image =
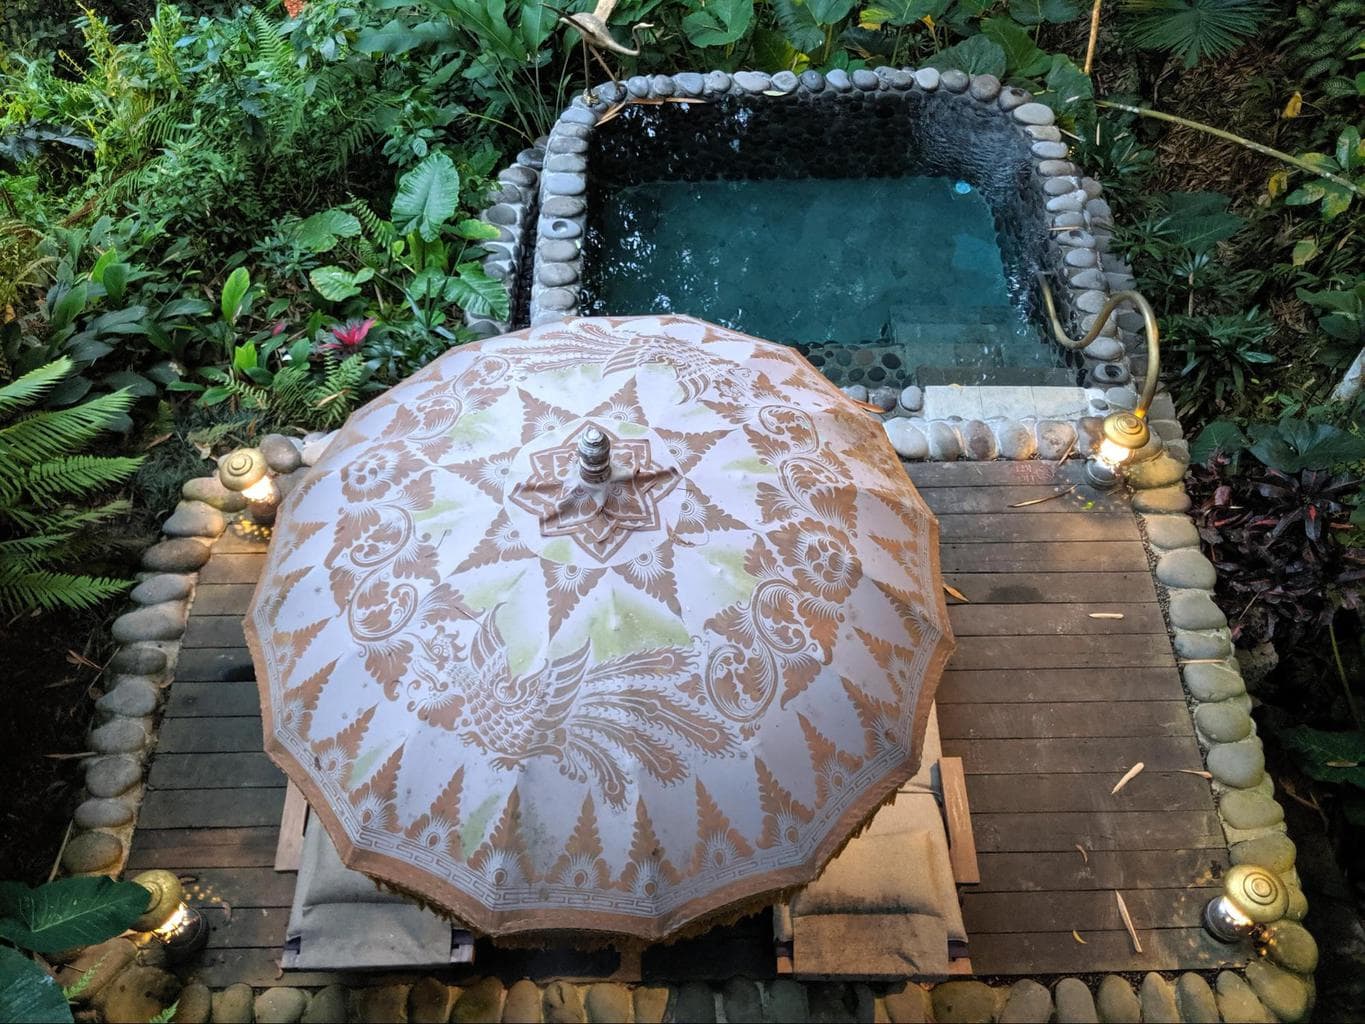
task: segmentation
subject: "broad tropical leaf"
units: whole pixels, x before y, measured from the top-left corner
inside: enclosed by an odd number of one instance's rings
[[[54,979],[35,963],[14,949],[0,946],[0,1020],[17,1024],[64,1024],[73,1020],[72,1013],[61,988]]]
[[[509,298],[505,287],[501,282],[488,276],[477,263],[466,263],[458,267],[458,276],[451,280],[448,292],[454,302],[471,315],[478,317],[492,317],[499,320],[506,320],[509,315]]]
[[[916,24],[927,17],[936,21],[940,19],[949,6],[949,0],[880,0],[865,8],[860,15],[860,24],[867,28],[880,28],[884,25],[905,26]]]
[[[1263,464],[1286,473],[1295,473],[1305,469],[1327,470],[1365,458],[1365,439],[1329,424],[1287,418],[1275,424],[1253,424],[1248,428],[1253,441],[1248,448]]]
[[[322,211],[307,218],[299,224],[294,233],[295,240],[299,246],[311,252],[318,253],[330,251],[340,239],[358,237],[361,232],[360,221],[352,214],[340,209],[330,209]]]
[[[1030,78],[1047,73],[1052,65],[1052,58],[1035,44],[1030,34],[1009,18],[997,17],[984,19],[981,23],[981,34],[998,44],[1005,54],[1007,74]]]
[[[1249,441],[1235,422],[1219,419],[1206,425],[1190,446],[1190,457],[1193,462],[1204,464],[1217,453],[1221,453],[1230,455],[1241,451]]]
[[[939,69],[957,69],[970,74],[990,74],[1000,77],[1005,76],[1007,65],[1005,52],[1000,45],[983,35],[974,35],[957,44],[940,51],[928,64]]]
[[[148,891],[135,883],[118,881],[102,876],[64,878],[32,888],[18,882],[0,882],[0,936],[25,949],[41,953],[48,953],[99,943],[122,933],[148,908]]]
[[[1053,23],[1064,23],[1076,20],[1082,16],[1083,12],[1081,5],[1073,0],[1011,0],[1009,7],[1010,18],[1022,26],[1034,26],[1044,22]]]
[[[371,279],[375,271],[369,268],[363,268],[358,271],[349,271],[339,267],[330,265],[314,269],[309,274],[309,281],[318,294],[328,301],[342,301],[360,294],[360,285]]]
[[[682,24],[689,41],[700,47],[725,46],[740,40],[747,31],[752,20],[754,9],[753,0],[702,0],[701,4],[683,18]]]
[[[789,42],[797,51],[808,53],[821,47],[824,41],[824,32],[805,0],[772,0],[779,26]]]
[[[430,154],[415,167],[400,177],[398,191],[393,203],[393,221],[400,234],[407,234],[415,230],[425,241],[434,241],[439,237],[441,228],[453,215],[458,205],[460,186],[459,174],[451,158],[443,152],[436,151]]]
[[[1283,730],[1278,737],[1295,753],[1306,774],[1319,781],[1350,784],[1365,789],[1365,730],[1327,731],[1304,726]]]
[[[221,296],[220,307],[223,319],[231,324],[240,312],[250,286],[250,280],[249,273],[245,267],[239,267],[232,271],[224,284]]]

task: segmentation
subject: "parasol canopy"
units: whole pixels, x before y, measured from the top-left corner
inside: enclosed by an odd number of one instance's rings
[[[354,415],[285,503],[246,624],[262,697],[266,749],[303,791],[348,865],[440,906],[482,933],[584,929],[654,939],[813,878],[856,828],[915,772],[934,689],[953,644],[938,572],[937,524],[892,451],[879,421],[844,396],[793,350],[685,317],[570,320],[455,348]]]

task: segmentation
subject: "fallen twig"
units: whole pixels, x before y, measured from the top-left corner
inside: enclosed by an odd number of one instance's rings
[[[1135,777],[1145,769],[1145,762],[1137,762],[1128,770],[1113,788],[1111,791],[1111,796],[1116,794],[1122,789]]]
[[[1177,769],[1175,772],[1194,775],[1206,779],[1212,779],[1213,777],[1211,773],[1205,770]]]
[[[1125,902],[1121,894],[1116,889],[1114,892],[1121,917],[1130,937],[1135,952],[1141,954],[1143,950]]]
[[[1037,498],[1026,500],[1009,505],[1008,508],[1018,508],[1027,507],[1047,502],[1070,494],[1077,489],[1078,484],[1072,484],[1067,488],[1049,495]]]
[[[1106,612],[1094,612],[1088,613],[1088,617],[1093,619],[1116,620],[1121,620],[1125,618],[1124,613]]]
[[[954,587],[944,582],[942,586],[945,593],[957,600],[964,603],[970,603],[969,599]]]
[[[1088,853],[1082,845],[1078,843],[1075,847],[1082,857],[1084,862],[1088,865]]]

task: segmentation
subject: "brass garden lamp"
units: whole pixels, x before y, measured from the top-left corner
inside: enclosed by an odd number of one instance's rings
[[[219,465],[218,476],[223,486],[229,490],[241,493],[248,503],[248,513],[253,521],[262,525],[270,525],[274,521],[280,497],[280,493],[269,470],[265,457],[258,448],[242,448],[234,451],[222,459]]]
[[[1209,901],[1203,912],[1203,926],[1212,936],[1222,942],[1231,943],[1253,935],[1263,926],[1283,918],[1288,908],[1288,893],[1278,876],[1262,868],[1246,865],[1238,865],[1231,868],[1225,876],[1223,893]]]
[[[165,945],[168,959],[175,963],[186,960],[204,948],[208,938],[209,926],[203,915],[185,902],[183,888],[176,874],[165,870],[151,870],[137,875],[132,881],[149,891],[148,909],[133,923],[132,930],[152,933]]]
[[[1117,485],[1123,464],[1130,460],[1134,453],[1149,444],[1150,432],[1147,422],[1148,412],[1156,394],[1160,366],[1159,329],[1154,310],[1144,296],[1132,289],[1111,294],[1098,313],[1089,331],[1079,340],[1070,339],[1058,319],[1051,290],[1043,274],[1039,274],[1038,281],[1046,312],[1056,342],[1070,350],[1084,349],[1096,339],[1112,314],[1123,302],[1132,302],[1142,314],[1148,350],[1147,366],[1142,393],[1133,411],[1113,411],[1103,420],[1101,445],[1095,456],[1087,462],[1086,475],[1090,485],[1106,490]]]

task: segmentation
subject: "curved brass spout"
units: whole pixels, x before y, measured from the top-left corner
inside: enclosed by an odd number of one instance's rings
[[[1068,336],[1058,317],[1052,292],[1044,274],[1039,273],[1037,277],[1046,312],[1055,340],[1070,351],[1083,349],[1095,340],[1116,308],[1125,301],[1131,301],[1137,306],[1144,320],[1148,354],[1143,391],[1133,412],[1138,418],[1145,419],[1155,396],[1158,384],[1160,363],[1159,329],[1153,308],[1143,295],[1133,290],[1126,290],[1111,294],[1096,316],[1093,325],[1083,338],[1075,341]]]

